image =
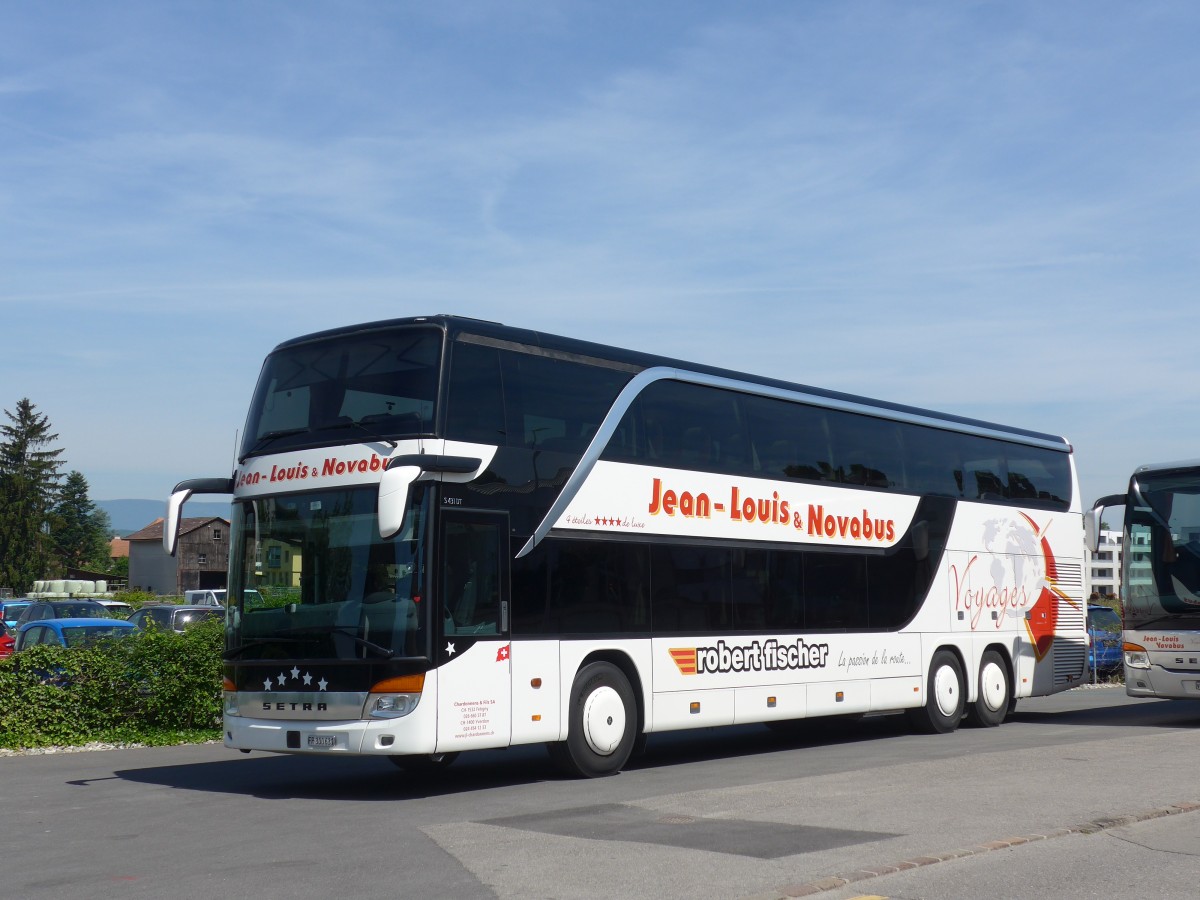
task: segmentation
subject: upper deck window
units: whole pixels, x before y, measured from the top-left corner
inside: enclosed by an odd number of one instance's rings
[[[242,456],[309,446],[365,442],[374,439],[401,437],[433,433],[442,344],[441,331],[432,328],[406,327],[344,335],[286,347],[269,355],[256,388],[241,449]]]

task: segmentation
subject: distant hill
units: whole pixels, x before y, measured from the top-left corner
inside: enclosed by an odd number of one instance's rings
[[[94,501],[96,506],[108,514],[115,532],[123,536],[141,529],[165,515],[166,504],[165,500],[118,499]],[[230,515],[230,502],[202,502],[190,500],[184,506],[183,513],[184,517],[201,517],[218,516],[228,519]]]

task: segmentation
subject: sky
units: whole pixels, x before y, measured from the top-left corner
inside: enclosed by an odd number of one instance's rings
[[[441,313],[466,315],[1066,436],[1075,448],[1084,504],[1123,489],[1135,465],[1200,456],[1200,6],[1190,2],[607,2],[171,2],[0,4],[0,409],[29,397],[58,433],[66,470],[82,471],[95,499],[162,498],[183,478],[227,475],[262,359],[278,342],[316,330],[384,318]]]

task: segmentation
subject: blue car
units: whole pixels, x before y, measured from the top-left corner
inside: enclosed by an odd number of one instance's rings
[[[32,600],[8,600],[0,601],[0,616],[4,627],[12,628],[15,627],[18,619],[22,613],[32,602]]]
[[[1099,675],[1113,674],[1122,668],[1123,652],[1122,621],[1118,613],[1109,607],[1101,605],[1089,605],[1087,612],[1088,647],[1088,667]]]
[[[48,644],[66,647],[74,647],[86,645],[100,639],[132,635],[137,632],[137,627],[128,621],[106,618],[82,617],[68,617],[27,622],[17,631],[15,653],[39,644]]]

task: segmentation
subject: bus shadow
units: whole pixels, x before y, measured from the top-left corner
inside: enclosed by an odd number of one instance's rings
[[[1109,697],[1099,697],[1093,705],[1081,705],[1071,708],[1054,707],[1043,709],[1018,708],[1009,722],[1045,726],[1079,725],[1101,727],[1132,727],[1189,729],[1200,725],[1200,702],[1191,700],[1169,700],[1126,698],[1122,696],[1119,703],[1113,703]]]
[[[217,747],[212,752],[225,755],[208,762],[115,771],[117,778],[189,791],[211,792],[274,799],[385,801],[431,798],[536,784],[576,791],[583,782],[557,773],[541,745],[466,752],[447,770],[416,775],[401,771],[387,760],[375,757],[321,757],[258,753],[245,756]],[[915,736],[904,714],[888,714],[863,717],[800,720],[776,731],[758,724],[650,734],[643,752],[631,758],[624,770],[632,774],[680,766],[761,757],[813,748],[833,748],[895,739],[928,740],[933,756],[962,753],[962,746],[941,736]],[[1099,696],[1093,704],[1088,697],[1073,701],[1077,706],[1019,707],[1002,731],[1013,726],[1193,729],[1200,725],[1200,703],[1181,700],[1112,701]],[[986,729],[962,729],[974,733],[980,750],[986,752]]]
[[[561,784],[570,789],[582,782],[557,772],[543,746],[533,745],[465,753],[448,769],[416,775],[402,771],[387,760],[376,757],[322,757],[259,753],[243,755],[215,746],[212,752],[227,755],[214,761],[114,771],[115,776],[124,780],[184,790],[249,796],[264,799],[292,799],[382,801],[430,798],[508,787],[537,784]],[[909,733],[904,716],[882,716],[853,721],[816,719],[801,723],[786,732],[775,732],[761,725],[732,726],[649,735],[644,752],[631,758],[624,770],[631,773],[675,766],[790,752],[804,748],[879,740]]]

